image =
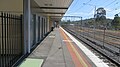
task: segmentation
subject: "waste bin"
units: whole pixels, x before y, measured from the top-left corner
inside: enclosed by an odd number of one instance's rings
[[[51,31],[53,31],[54,27],[51,27]]]

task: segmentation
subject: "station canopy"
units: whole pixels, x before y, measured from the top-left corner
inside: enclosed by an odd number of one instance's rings
[[[53,17],[51,18],[55,21],[59,21],[61,18],[57,16],[63,16],[73,1],[74,0],[31,0],[32,2],[31,3],[32,11],[36,13],[42,14],[43,15]]]

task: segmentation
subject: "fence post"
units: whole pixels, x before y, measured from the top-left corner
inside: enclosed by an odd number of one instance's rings
[[[7,49],[6,38],[6,13],[4,13],[4,33],[5,31],[4,36],[4,38],[5,42],[4,40],[5,44],[4,46],[5,50],[4,48],[5,52],[4,50],[5,54],[4,53],[5,60],[5,67],[6,65],[7,60],[6,62],[7,58],[7,55],[6,57],[7,53]]]
[[[0,59],[1,57],[0,62],[0,67],[2,67],[2,63],[1,58],[2,60],[1,53],[1,43],[0,46]],[[1,31],[0,32],[0,44],[1,42]],[[1,11],[0,13],[0,21],[1,19]],[[1,29],[1,25],[0,28]]]
[[[23,55],[23,50],[24,52],[23,47],[23,43],[24,45],[23,40],[23,15],[20,15],[20,19],[21,31],[21,50]]]
[[[1,54],[2,58],[2,66],[4,67],[4,60],[3,56],[4,52],[4,42],[3,37],[4,39],[3,34],[4,34],[3,31],[4,33],[3,29],[4,31],[3,24],[4,26],[3,21],[4,15],[3,17],[3,12],[1,12],[1,16],[2,20],[1,18],[2,24],[2,54],[1,52],[2,56]]]
[[[7,35],[6,33],[7,37],[7,44],[9,43],[9,33],[8,35],[9,32],[8,31],[9,27],[8,29],[9,23],[9,17],[8,12],[6,16],[7,16],[7,23],[6,21],[7,27]],[[8,59],[9,60],[10,60],[10,55],[9,54],[10,50],[9,52],[10,47],[11,46],[7,45],[7,55]],[[10,64],[8,60],[8,63],[7,62],[8,66],[10,66]]]

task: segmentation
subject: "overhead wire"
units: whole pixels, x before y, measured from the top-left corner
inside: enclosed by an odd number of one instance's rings
[[[118,11],[120,6],[118,6],[118,5],[120,1],[115,0],[113,1],[104,7],[107,7],[111,5],[113,5],[113,7],[114,8],[110,9],[111,10],[106,12],[111,12],[112,15],[115,15],[117,11],[117,9]],[[116,1],[117,1],[117,2],[116,3]],[[116,8],[116,6],[117,6],[117,7]],[[116,12],[113,12],[114,11]]]
[[[80,2],[78,0],[74,0],[74,2],[72,3],[72,6],[70,6],[70,9],[71,7],[73,8],[77,6],[78,3]],[[70,12],[74,12],[72,10],[67,11],[70,13]],[[73,4],[75,4],[74,6]],[[75,1],[76,1],[76,2]],[[74,3],[75,2],[75,3]]]
[[[82,6],[75,10],[71,12],[68,13],[70,14],[76,12],[83,8],[85,5],[82,5]],[[93,0],[88,0],[90,1],[86,2],[86,4],[92,1]]]
[[[114,7],[111,9],[112,10],[107,12],[112,12],[119,9],[120,6],[116,6],[118,7]],[[118,5],[120,3],[118,2],[117,2],[113,5]]]
[[[75,12],[83,8],[85,5],[83,3],[83,6],[82,6],[77,9],[76,10]],[[93,0],[88,0],[90,1],[86,2],[86,4],[87,4]]]
[[[106,5],[104,8],[109,6],[113,4],[115,5],[118,5],[120,1],[114,0],[113,1]],[[112,12],[116,10],[119,10],[120,8],[119,9],[120,5],[119,7],[114,7],[113,10],[107,12]],[[120,12],[118,13],[119,15],[120,13]],[[109,0],[105,1],[106,2]],[[92,13],[91,15],[93,15]],[[117,1],[117,2],[116,3],[116,1]],[[114,4],[114,3],[115,3],[116,4]]]
[[[78,0],[75,0],[75,3],[72,3],[76,5],[72,6],[72,8],[77,7],[75,6],[79,3]]]
[[[84,17],[89,17],[94,15],[94,13],[93,14],[90,14],[93,11],[93,9],[89,13],[88,16],[84,16]],[[104,3],[109,1],[107,0]],[[98,5],[99,6],[100,4]],[[90,14],[90,15],[89,14]]]
[[[119,15],[120,13],[120,12],[118,13]]]
[[[104,7],[106,7],[110,5],[116,1],[117,0],[115,0],[113,1],[109,4]],[[95,14],[92,14],[85,17],[89,17]],[[118,4],[118,2],[115,3]],[[106,2],[109,0],[105,1]]]
[[[118,0],[115,0],[105,6],[106,7],[107,7],[116,1]]]
[[[67,14],[69,14],[72,15],[73,14],[74,15],[74,13],[80,11],[86,5],[82,4],[79,8],[76,9],[74,11],[70,11]],[[116,5],[117,4],[118,5],[119,4],[119,1],[116,0],[114,0],[108,4],[104,6],[104,8],[110,6],[110,5],[113,5],[113,4]],[[111,12],[115,10],[118,10],[119,9],[119,7],[113,8],[113,10],[107,12]],[[73,7],[76,7],[78,3],[78,2],[77,2],[78,0],[76,0],[76,2],[75,2],[76,4]],[[89,13],[91,13],[93,10],[92,10],[88,13],[88,16],[92,16],[93,14],[89,15]],[[90,0],[88,2],[85,3],[87,4],[93,0]],[[104,3],[109,1],[107,0]],[[120,12],[119,13],[120,14]],[[116,1],[117,1],[117,2]],[[115,4],[114,3],[115,3]],[[98,6],[98,5],[97,5]],[[86,13],[86,12],[85,12]],[[77,14],[77,13],[76,14]],[[85,16],[84,16],[85,17]],[[86,16],[87,17],[87,16]]]
[[[93,8],[88,14],[87,16],[83,16],[85,17],[89,17],[94,15],[94,13],[90,14],[93,10]]]
[[[104,3],[97,5],[99,6],[104,4],[110,0],[106,0]]]
[[[74,0],[70,7],[69,8],[67,12],[69,12],[69,9],[72,8],[77,7],[75,6],[79,3],[78,0]],[[71,9],[70,11],[72,11]],[[76,5],[73,5],[74,4]]]

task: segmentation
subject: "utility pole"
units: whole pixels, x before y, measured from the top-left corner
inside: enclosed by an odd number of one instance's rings
[[[80,17],[81,19],[81,24],[80,27],[81,25],[80,29],[81,27],[80,31],[82,34],[82,17]]]
[[[95,38],[95,27],[96,25],[95,20],[96,10],[96,6],[93,7],[95,7],[94,14],[94,30],[93,28],[94,32],[94,40]]]
[[[82,17],[80,17],[81,19],[81,28],[82,26]]]
[[[106,24],[105,19],[106,21],[106,10],[102,7],[101,7],[97,9],[97,15],[98,15],[97,19],[98,17],[100,22],[101,20],[103,24],[102,25],[104,26],[103,35],[103,49],[105,46],[104,47],[105,43],[105,36]]]
[[[94,28],[93,26],[94,37],[95,39],[95,28],[96,24],[95,21],[96,9],[96,5],[89,4],[83,3],[85,5],[93,6],[95,8],[94,11],[94,18],[93,16],[94,20],[93,22]]]

